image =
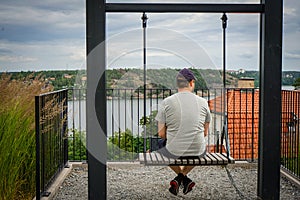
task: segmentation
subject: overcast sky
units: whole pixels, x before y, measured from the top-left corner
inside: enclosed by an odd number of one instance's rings
[[[85,0],[45,0],[41,1],[33,0],[0,0],[0,71],[15,71],[67,69],[85,69],[86,65],[85,20]],[[147,60],[148,68],[179,67],[222,68],[222,31],[220,18],[222,14],[210,14],[206,13],[196,14],[167,14],[147,13],[148,17],[147,40]],[[108,68],[128,67],[142,67],[142,40],[141,13],[107,14],[107,62]],[[234,69],[259,70],[259,63],[259,14],[228,14],[228,27],[226,31],[227,47],[227,69]],[[284,27],[283,50],[283,70],[300,70],[300,0],[284,0]],[[175,2],[179,3],[206,2],[203,0],[178,1],[146,0],[142,1],[110,0],[109,3],[116,2]],[[240,0],[230,1],[215,1],[217,3],[223,2],[236,3],[259,3],[259,0],[244,1]]]

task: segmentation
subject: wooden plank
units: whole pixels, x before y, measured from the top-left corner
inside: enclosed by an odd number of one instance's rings
[[[205,161],[204,157],[202,157],[199,159],[200,161],[199,165],[205,165],[206,163],[206,159]]]
[[[154,152],[157,158],[158,163],[162,164],[166,164],[163,158],[163,155],[159,154],[161,153],[155,152]]]
[[[176,163],[175,159],[171,158],[167,158],[169,159],[169,164],[174,165],[176,165]]]
[[[150,153],[143,153],[139,154],[139,159],[141,164],[150,165],[196,165],[226,165],[229,163],[233,163],[236,161],[231,157],[227,158],[227,154],[226,153],[220,154],[222,153],[207,153],[204,157],[200,158],[196,157],[192,158],[193,157],[186,157],[175,159],[169,158],[163,155],[158,152],[154,152]]]
[[[173,160],[175,160],[175,164],[178,165],[182,165],[181,159],[177,159],[179,158],[175,159]]]
[[[226,159],[225,161],[223,157],[218,154],[220,153],[214,153],[213,157],[214,156],[217,158],[218,162],[218,164],[222,165],[226,164]]]
[[[224,156],[220,153],[216,153],[216,155],[223,159],[223,164],[228,164],[228,160],[226,156]]]
[[[185,158],[180,159],[182,160],[182,164],[184,165],[188,165],[188,160],[189,159]]]
[[[141,164],[145,164],[144,154],[143,153],[139,153],[139,160]]]
[[[201,165],[201,161],[200,158],[196,158],[192,159],[189,160],[192,160],[193,165]]]
[[[171,159],[163,155],[160,156],[162,156],[164,160],[166,165],[168,165],[172,163],[174,161],[169,160]]]
[[[156,153],[151,152],[153,153],[150,153],[150,154],[153,164],[159,164],[158,159],[155,154]]]
[[[151,153],[144,153],[146,158],[146,162],[145,163],[149,165],[153,164],[150,154]]]
[[[234,164],[235,163],[235,159],[229,156],[228,164],[229,163]],[[222,154],[228,159],[227,156],[227,154],[225,153]]]
[[[199,160],[198,159],[194,159],[188,158],[190,159],[187,159],[189,164],[194,165],[196,165],[197,160],[199,164]]]
[[[211,165],[212,164],[212,160],[206,155],[204,156],[205,162],[206,165]]]
[[[205,155],[211,159],[211,164],[215,165],[216,163],[217,165],[218,161],[212,154],[213,153],[209,153]]]

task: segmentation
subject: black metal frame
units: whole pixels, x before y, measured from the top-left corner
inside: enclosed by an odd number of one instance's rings
[[[282,49],[282,30],[283,0],[261,0],[261,4],[158,4],[134,4],[108,3],[104,0],[86,0],[87,12],[87,53],[88,57],[87,62],[88,83],[87,102],[87,143],[88,149],[94,149],[93,145],[93,141],[97,141],[97,133],[101,132],[106,136],[106,103],[99,103],[95,105],[95,102],[106,102],[105,85],[105,71],[106,67],[105,62],[105,48],[98,50],[100,55],[95,55],[91,52],[96,50],[97,45],[103,44],[105,40],[106,12],[183,12],[203,12],[226,13],[261,13],[260,52],[260,135],[260,152],[258,172],[258,196],[264,199],[279,199],[280,173],[280,131],[281,97]],[[106,199],[106,163],[101,162],[95,158],[93,154],[88,154],[89,170],[89,199]],[[105,145],[101,148],[106,149],[106,141],[99,141],[99,145]],[[104,149],[103,152],[98,152],[98,154],[107,155]],[[94,123],[100,124],[101,128],[95,126]],[[97,115],[97,119],[93,118]]]
[[[105,12],[156,12],[160,13],[165,12],[177,12],[186,13],[191,12],[198,13],[202,12],[219,13],[260,13],[264,12],[264,4],[196,4],[198,3],[192,4],[185,4],[179,3],[175,4],[167,3],[105,3]]]
[[[68,122],[67,114],[68,108],[68,89],[47,93],[35,97],[35,118],[36,140],[36,198],[37,200],[44,196],[48,196],[51,194],[47,190],[53,181],[61,171],[64,167],[68,167],[68,140],[66,136],[67,132]],[[52,106],[55,109],[60,109],[58,110],[52,110]]]

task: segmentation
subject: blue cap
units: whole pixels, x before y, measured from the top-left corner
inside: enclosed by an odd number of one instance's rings
[[[192,80],[197,80],[192,71],[186,68],[185,68],[181,70],[180,69],[179,74],[180,74],[189,82]]]

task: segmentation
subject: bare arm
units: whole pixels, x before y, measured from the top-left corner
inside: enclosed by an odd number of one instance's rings
[[[209,122],[205,122],[204,127],[204,136],[206,137],[208,135],[209,125],[210,123]]]
[[[158,134],[162,139],[166,139],[166,131],[167,127],[166,127],[165,123],[162,123],[158,122]]]

